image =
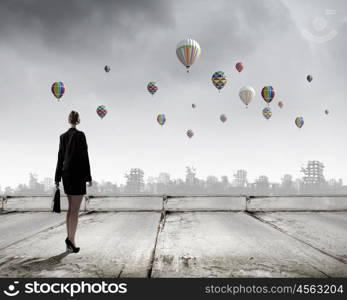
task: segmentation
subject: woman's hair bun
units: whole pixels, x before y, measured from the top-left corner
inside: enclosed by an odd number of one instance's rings
[[[69,123],[75,125],[79,123],[80,121],[78,112],[74,111],[71,111],[69,115]]]

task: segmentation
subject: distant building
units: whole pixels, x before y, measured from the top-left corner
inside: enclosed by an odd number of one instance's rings
[[[125,188],[125,191],[128,193],[142,193],[144,190],[144,173],[141,169],[137,168],[132,168],[129,173],[130,174],[126,174],[125,176],[127,180]]]
[[[197,181],[196,174],[196,169],[193,167],[186,167],[186,184],[189,186],[193,186],[195,185]]]
[[[236,187],[246,187],[248,182],[247,179],[247,171],[240,169],[242,170],[237,170],[235,174],[233,175],[234,179],[232,183],[233,186]]]
[[[314,160],[312,161],[308,161],[307,165],[305,168],[301,168],[301,172],[304,174],[303,179],[303,186],[304,190],[309,191],[316,191],[316,190],[321,188],[325,183],[325,179],[323,174],[324,168],[324,164],[318,161]]]

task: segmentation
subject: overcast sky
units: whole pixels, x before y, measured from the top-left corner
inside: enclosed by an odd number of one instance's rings
[[[347,1],[289,0],[236,0],[114,1],[71,0],[67,1],[1,0],[0,5],[0,80],[2,84],[0,102],[0,187],[27,182],[29,172],[34,172],[41,178],[54,176],[60,134],[68,129],[67,116],[71,110],[77,110],[81,116],[80,130],[85,132],[89,148],[93,179],[124,182],[124,173],[133,167],[142,168],[147,176],[155,176],[164,170],[174,177],[184,177],[185,166],[196,166],[198,177],[203,178],[210,174],[232,176],[237,169],[243,168],[248,171],[250,181],[262,174],[268,175],[271,181],[278,181],[286,172],[300,178],[300,166],[310,160],[320,160],[326,165],[325,174],[327,178],[341,178],[347,183],[346,129],[347,125],[346,77],[347,69]],[[175,55],[176,44],[189,36],[200,43],[202,51],[200,59],[187,74]],[[277,93],[271,105],[273,116],[267,121],[261,114],[266,104],[259,95],[264,85],[273,85]],[[247,110],[238,97],[238,90],[245,85],[252,85],[256,91],[256,97]],[[212,73],[223,70],[230,79],[220,94],[211,82]],[[62,81],[68,89],[59,103],[52,95],[50,88],[54,81]],[[152,97],[146,90],[148,81],[156,81],[160,90]],[[101,121],[95,112],[98,105],[106,105],[108,115]],[[162,128],[156,123],[157,113],[165,113],[167,121]],[[305,123],[301,131],[295,126],[294,119],[298,116],[304,117]],[[238,75],[234,65],[241,60],[246,68]],[[229,118],[223,125],[218,118],[223,113]],[[184,133],[191,128],[195,134],[191,140]],[[103,69],[105,64],[111,65],[111,73],[105,73]],[[306,80],[307,73],[315,78],[310,84]],[[277,104],[280,100],[285,103],[281,110]],[[323,113],[326,108],[331,112],[328,116]],[[194,110],[190,107],[193,102],[198,107]]]

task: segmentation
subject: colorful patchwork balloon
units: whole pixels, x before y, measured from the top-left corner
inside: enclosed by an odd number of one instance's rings
[[[189,72],[189,68],[196,62],[199,57],[201,53],[201,49],[199,44],[194,40],[190,38],[188,38],[181,41],[177,44],[176,50],[176,54],[180,62],[186,67],[187,71],[188,74]]]
[[[101,106],[98,106],[96,111],[98,115],[101,119],[103,119],[107,113],[107,110],[105,106],[103,105],[99,105]]]
[[[272,115],[272,113],[269,107],[267,107],[263,109],[263,115],[266,119],[270,119]]]
[[[54,96],[59,100],[64,94],[66,90],[66,88],[64,84],[62,83],[64,82],[54,82],[51,88],[51,90]]]
[[[298,128],[300,128],[304,125],[304,121],[303,117],[298,117],[295,119],[295,123]]]
[[[243,66],[242,62],[238,62],[235,67],[236,67],[236,68],[239,73],[243,70],[244,66]]]
[[[221,114],[223,115],[220,115],[220,119],[222,123],[223,122],[224,123],[227,119],[226,115],[225,114]]]
[[[150,93],[153,95],[157,92],[158,88],[156,84],[156,82],[149,82],[147,86],[147,89],[149,92]]]
[[[221,71],[216,71],[212,76],[212,82],[215,87],[220,91],[225,85],[227,83],[227,79],[223,72]]]
[[[246,86],[242,88],[241,88],[239,92],[239,96],[241,100],[246,106],[247,107],[248,105],[253,99],[255,95],[255,90],[250,86]]]
[[[262,90],[261,94],[263,98],[268,104],[272,101],[275,96],[275,91],[273,87],[271,86],[265,86]]]
[[[279,100],[278,105],[281,109],[283,106],[284,105],[282,101],[280,101]]]
[[[189,129],[189,131],[188,129],[186,133],[189,138],[192,138],[194,134],[194,132],[193,131]]]
[[[157,121],[162,127],[166,121],[166,118],[164,114],[159,114],[157,117]]]

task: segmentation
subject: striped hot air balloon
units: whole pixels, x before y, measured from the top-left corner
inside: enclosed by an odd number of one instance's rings
[[[63,82],[54,82],[52,85],[51,90],[54,96],[59,100],[64,94],[66,90],[66,88]]]
[[[101,106],[98,106],[96,111],[98,115],[101,119],[103,119],[107,113],[107,110],[105,106],[103,105],[99,105]]]
[[[165,124],[166,120],[166,118],[164,114],[159,114],[157,117],[157,122],[162,126]]]
[[[223,123],[227,121],[227,118],[225,114],[221,114],[223,115],[220,115],[220,119],[222,123],[223,121]]]
[[[152,94],[152,96],[157,92],[158,88],[156,84],[156,82],[149,82],[147,86],[147,88],[148,92]]]
[[[304,125],[304,121],[303,117],[298,117],[295,119],[295,123],[298,128],[300,128]]]
[[[189,68],[196,62],[199,57],[201,53],[201,49],[200,46],[197,41],[194,40],[190,38],[188,38],[181,41],[177,44],[176,50],[176,54],[180,62],[186,67],[187,71],[188,72],[189,72]]]
[[[194,133],[190,128],[189,131],[188,129],[186,133],[189,138],[192,138],[194,134]]]
[[[275,91],[273,87],[271,86],[265,86],[262,90],[261,94],[265,102],[269,103],[268,104],[272,101],[275,96]]]
[[[268,107],[267,107],[263,109],[263,115],[266,119],[270,119],[272,115],[271,109]]]
[[[227,78],[224,73],[225,72],[220,71],[216,71],[212,76],[212,82],[215,87],[220,91],[225,85],[227,82]]]

